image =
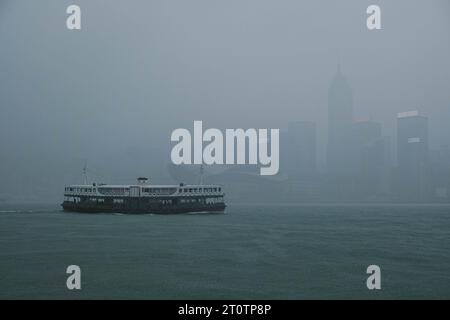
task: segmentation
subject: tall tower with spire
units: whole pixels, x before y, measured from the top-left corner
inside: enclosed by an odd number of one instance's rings
[[[351,173],[351,130],[353,115],[353,94],[352,89],[348,81],[341,71],[340,63],[329,88],[328,95],[328,134],[327,157],[327,167],[329,175],[337,177],[345,177]]]

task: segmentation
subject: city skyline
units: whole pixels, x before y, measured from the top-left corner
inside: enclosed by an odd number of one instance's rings
[[[441,166],[435,169],[434,177],[430,164],[429,131],[428,123],[429,119],[417,110],[406,110],[396,114],[397,123],[396,128],[397,134],[393,137],[382,134],[383,124],[368,118],[363,120],[355,118],[353,112],[353,91],[351,85],[346,78],[339,64],[336,73],[332,80],[329,88],[328,117],[327,166],[320,172],[323,176],[321,192],[310,200],[317,200],[324,199],[340,201],[351,200],[412,201],[433,201],[437,198],[450,200],[450,162],[441,161]],[[301,159],[308,156],[304,153],[313,152],[315,160],[317,145],[315,127],[315,122],[300,122],[308,123],[314,130],[313,146],[308,149],[299,147],[292,143],[281,143],[286,149],[283,155],[289,159]],[[306,179],[315,188],[311,180],[311,173],[304,172],[299,175],[298,170],[302,165],[302,161],[297,161],[297,166],[285,165],[284,170],[288,175],[290,179]],[[290,142],[295,139],[291,137],[289,133],[283,137]],[[288,129],[293,124],[298,124],[299,122],[289,122]],[[440,182],[435,181],[435,176],[440,176]],[[317,161],[311,167],[317,168]],[[435,150],[446,149],[444,144],[440,149]],[[305,184],[299,180],[297,184]],[[284,163],[290,163],[285,158]],[[441,177],[442,173],[448,177]],[[441,170],[441,174],[435,173]],[[316,181],[320,179],[316,175]]]
[[[106,7],[96,2],[80,0],[79,4],[86,13],[82,31],[69,31],[66,27],[66,5],[47,1],[44,7],[39,4],[4,0],[2,4],[0,38],[3,44],[1,64],[3,77],[0,87],[0,173],[4,183],[0,188],[0,199],[10,199],[22,194],[31,201],[42,199],[57,201],[63,185],[82,181],[81,171],[85,162],[97,175],[97,180],[126,183],[132,182],[138,176],[148,176],[152,181],[164,183],[173,181],[166,167],[170,157],[170,134],[174,129],[189,127],[194,120],[203,120],[205,126],[215,128],[276,128],[289,132],[289,122],[315,123],[316,173],[323,174],[327,171],[328,119],[328,90],[339,64],[353,91],[353,119],[366,119],[382,124],[381,135],[390,139],[392,162],[396,164],[396,114],[416,109],[429,117],[429,147],[432,154],[440,153],[433,162],[445,168],[444,144],[449,144],[450,92],[448,88],[450,77],[448,18],[444,13],[449,1],[438,1],[432,5],[418,1],[383,1],[383,30],[369,31],[366,25],[366,7],[372,3],[353,0],[327,3],[314,1],[286,2],[281,5],[266,0],[213,6],[204,0],[170,3],[138,1],[132,6],[119,2]],[[307,139],[293,139],[302,149],[312,148]],[[105,24],[104,16],[120,24],[112,26]],[[365,155],[378,146],[373,141],[373,149],[365,147]],[[298,157],[298,161],[309,162],[308,157]],[[290,129],[310,132],[314,129]],[[408,22],[410,18],[421,23]],[[239,168],[248,172],[252,168]]]

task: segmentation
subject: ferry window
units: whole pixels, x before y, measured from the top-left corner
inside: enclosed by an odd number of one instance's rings
[[[218,188],[218,191],[221,192],[221,188]]]
[[[192,192],[193,189],[189,189],[189,192]]]

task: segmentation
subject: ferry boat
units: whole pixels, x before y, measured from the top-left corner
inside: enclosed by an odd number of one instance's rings
[[[148,179],[142,177],[137,179],[138,183],[134,185],[119,185],[97,184],[70,185],[65,187],[64,194],[64,200],[62,207],[64,211],[95,213],[151,213],[160,214],[183,213],[212,212],[224,212],[226,206],[224,200],[224,191],[222,186],[218,185],[186,185],[182,183],[178,185],[153,185],[148,183]]]

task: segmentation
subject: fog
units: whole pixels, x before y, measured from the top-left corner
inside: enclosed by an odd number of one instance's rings
[[[217,128],[278,128],[286,130],[290,121],[313,121],[317,127],[317,159],[319,172],[326,172],[328,90],[339,65],[353,91],[353,119],[369,119],[382,123],[382,135],[396,138],[396,116],[399,111],[418,110],[429,118],[429,145],[432,150],[450,142],[450,4],[448,0],[418,1],[348,0],[344,1],[290,0],[197,0],[121,1],[1,0],[0,9],[0,200],[53,201],[62,197],[63,185],[82,182],[82,168],[87,162],[92,180],[113,183],[132,183],[137,176],[147,176],[155,183],[175,182],[167,170],[172,146],[169,135],[176,127],[192,130],[193,120],[202,120],[205,126]],[[66,7],[74,2],[82,8],[82,30],[69,32],[66,27]],[[377,3],[382,9],[382,30],[369,31],[366,26],[366,7]]]

